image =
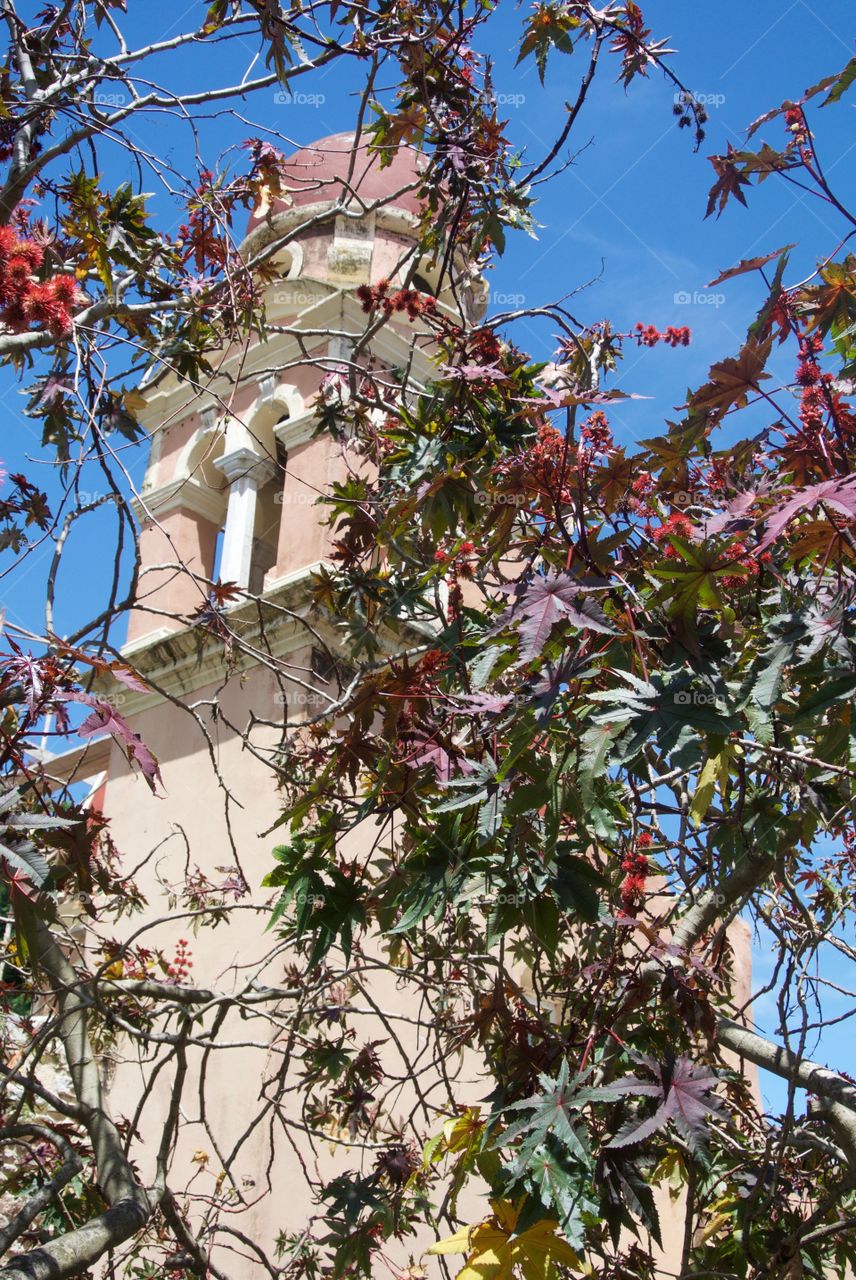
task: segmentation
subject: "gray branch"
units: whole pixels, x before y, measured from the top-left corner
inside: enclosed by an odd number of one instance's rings
[[[72,1083],[93,1148],[99,1187],[110,1207],[81,1227],[24,1254],[14,1255],[0,1271],[0,1280],[65,1280],[91,1267],[98,1259],[139,1232],[152,1215],[160,1192],[149,1193],[138,1183],[104,1099],[98,1065],[88,1034],[89,1006],[76,972],[47,926],[39,920],[35,926],[37,946],[34,959],[52,983],[57,1004],[59,1030]]]

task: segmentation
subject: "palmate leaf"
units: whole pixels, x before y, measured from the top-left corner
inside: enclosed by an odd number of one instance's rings
[[[560,842],[557,846],[557,852],[555,872],[550,878],[549,885],[559,906],[566,912],[572,912],[589,923],[596,921],[600,913],[600,899],[596,888],[605,886],[605,881],[586,860],[571,853],[566,842]]]
[[[856,81],[856,57],[853,57],[846,65],[842,71],[831,77],[824,83],[824,87],[828,87],[829,91],[821,106],[822,107],[838,101],[843,95]]]
[[[707,545],[693,546],[676,536],[669,541],[681,559],[670,560],[652,568],[650,572],[654,577],[664,580],[665,584],[656,597],[658,602],[667,605],[670,616],[693,623],[699,609],[718,610],[723,606],[718,587],[722,578],[746,577],[749,571],[746,566],[736,559],[727,547]]]
[[[689,398],[687,407],[691,414],[707,414],[708,421],[718,422],[728,410],[746,406],[750,393],[757,392],[759,382],[771,376],[763,371],[772,347],[771,338],[761,342],[751,337],[741,350],[738,357],[726,359],[710,368],[710,381]]]
[[[633,683],[634,687],[626,689],[620,687],[589,693],[590,701],[607,704],[607,709],[593,716],[598,726],[611,735],[608,751],[610,765],[629,763],[652,739],[656,739],[662,751],[672,750],[681,737],[692,731],[724,737],[737,727],[723,689],[709,683],[693,689],[685,673],[678,669],[653,675],[650,683],[641,681],[630,673],[621,671],[613,673]],[[604,773],[607,767],[603,747],[599,757]]]
[[[383,1196],[374,1179],[365,1177],[359,1177],[349,1173],[345,1173],[338,1176],[325,1186],[322,1193],[323,1200],[330,1202],[327,1212],[330,1217],[342,1216],[348,1225],[355,1226],[364,1209],[377,1209],[383,1207]]]
[[[823,284],[807,287],[798,294],[798,300],[810,317],[809,328],[825,333],[831,329],[834,335],[846,330],[856,321],[856,257],[849,253],[842,262],[831,262],[821,267],[819,273]]]
[[[30,832],[42,832],[47,833],[69,829],[78,825],[79,820],[48,813],[33,813],[16,807],[22,803],[22,793],[20,788],[11,788],[0,796],[0,860],[13,875],[22,874],[31,885],[40,890],[47,886],[51,875],[51,868],[42,852],[26,835]]]
[[[737,748],[727,743],[721,751],[707,759],[700,772],[689,810],[689,814],[696,826],[701,825],[710,807],[717,784],[724,799],[732,761]]]
[[[466,1254],[466,1264],[457,1276],[457,1280],[513,1280],[517,1274],[527,1280],[554,1280],[560,1267],[576,1271],[582,1271],[582,1261],[568,1243],[556,1234],[557,1223],[544,1219],[520,1232],[516,1232],[519,1216],[519,1209],[508,1200],[490,1201],[493,1212],[490,1217],[475,1225],[463,1227],[452,1236],[438,1242],[426,1251],[433,1255]]]
[[[593,1101],[602,1101],[613,1095],[607,1087],[592,1088],[584,1083],[588,1076],[584,1075],[570,1079],[567,1061],[563,1060],[557,1079],[541,1074],[538,1078],[541,1089],[527,1099],[511,1104],[502,1113],[529,1111],[528,1117],[510,1124],[497,1140],[497,1146],[506,1146],[515,1139],[525,1135],[520,1155],[540,1146],[550,1134],[573,1155],[584,1161],[591,1158],[586,1134],[578,1130],[571,1120],[571,1115]]]
[[[746,710],[753,724],[753,730],[761,741],[769,741],[772,735],[772,711],[779,698],[784,669],[794,659],[795,643],[783,639],[778,641],[764,654],[758,676],[752,687]]]
[[[786,501],[774,507],[767,515],[767,525],[765,533],[756,550],[760,554],[778,539],[792,519],[802,512],[818,506],[828,507],[848,519],[856,519],[856,476],[848,476],[827,481],[798,490]]]
[[[339,944],[347,959],[350,955],[355,926],[363,927],[365,920],[364,891],[358,878],[349,876],[334,865],[325,864],[323,876],[308,856],[309,843],[300,836],[296,836],[291,846],[277,846],[273,856],[282,864],[266,875],[262,883],[267,887],[282,887],[282,892],[273,910],[267,929],[274,927],[292,904],[296,906],[294,924],[296,940],[311,939],[308,963],[313,965],[321,961],[333,945]]]
[[[31,842],[18,842],[13,846],[6,842],[0,842],[0,862],[5,863],[12,872],[22,872],[36,889],[42,889],[50,878],[50,867],[45,859]]]
[[[729,141],[726,155],[717,155],[709,157],[718,178],[709,191],[708,203],[705,215],[707,219],[715,210],[719,218],[729,198],[733,195],[742,205],[748,204],[741,187],[751,185],[743,169],[739,167],[737,161],[742,157]]]
[[[516,624],[520,639],[519,658],[522,663],[530,662],[541,653],[557,623],[565,621],[581,629],[614,635],[614,630],[594,601],[585,597],[584,592],[604,588],[608,583],[585,584],[568,572],[537,577],[525,584],[518,584],[512,589],[516,598],[513,604],[500,618],[492,634],[496,634],[508,626]]]
[[[535,4],[533,15],[529,21],[520,49],[516,66],[531,53],[534,53],[541,83],[544,84],[548,55],[552,48],[568,54],[573,53],[574,46],[570,33],[580,25],[580,18],[569,13],[567,4]]]
[[[653,1114],[640,1122],[637,1116],[626,1123],[606,1146],[611,1149],[637,1144],[672,1123],[692,1150],[697,1150],[707,1132],[706,1121],[708,1114],[721,1108],[722,1103],[712,1092],[718,1082],[718,1077],[706,1068],[695,1064],[687,1055],[681,1055],[671,1064],[667,1062],[658,1068],[660,1079],[658,1083],[649,1082],[634,1076],[626,1076],[612,1083],[610,1089],[623,1095],[655,1097],[659,1099],[659,1105]]]
[[[709,282],[706,287],[711,288],[729,279],[761,268],[773,260],[788,252],[796,246],[794,242],[769,253],[749,259],[743,259],[735,266],[721,272],[716,278]]]
[[[556,1215],[564,1234],[573,1247],[583,1249],[585,1245],[585,1214],[591,1218],[600,1218],[598,1201],[592,1197],[593,1182],[590,1164],[569,1159],[550,1139],[535,1150],[528,1162],[523,1180],[528,1191],[537,1197],[531,1212],[538,1213],[538,1201],[542,1208]]]
[[[649,1232],[659,1247],[663,1248],[659,1214],[652,1186],[630,1162],[617,1165],[614,1171],[617,1182],[618,1201],[620,1210],[619,1214],[613,1216],[613,1221],[610,1225],[614,1244],[618,1244],[622,1226],[636,1232],[636,1221],[640,1222],[645,1230]]]
[[[846,91],[856,80],[856,57],[853,57],[842,70],[825,77],[804,92],[800,100],[802,104],[821,93],[826,92],[827,96],[819,106],[824,106],[838,101]],[[779,107],[765,113],[753,123],[747,136],[751,135],[762,124],[794,105],[788,100]]]

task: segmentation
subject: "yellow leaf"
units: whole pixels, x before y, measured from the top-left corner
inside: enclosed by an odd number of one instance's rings
[[[665,1156],[654,1169],[651,1178],[652,1183],[659,1183],[665,1180],[668,1187],[670,1199],[674,1202],[680,1197],[686,1184],[687,1172],[684,1162],[679,1152],[673,1151]]]
[[[124,392],[122,397],[124,406],[129,413],[135,414],[145,409],[148,402],[145,396],[136,390],[132,389]]]
[[[718,755],[710,757],[702,768],[689,810],[692,819],[696,826],[700,826],[708,812],[717,784],[723,797],[728,780],[730,763],[733,753],[731,746],[727,744]]]
[[[443,1127],[446,1148],[450,1153],[468,1149],[476,1137],[480,1136],[484,1126],[480,1118],[480,1107],[468,1107],[461,1116],[446,1121]]]
[[[556,1234],[556,1223],[543,1219],[519,1235],[513,1234],[519,1211],[508,1201],[492,1202],[493,1215],[479,1224],[462,1228],[452,1236],[430,1247],[428,1254],[467,1254],[465,1266],[458,1274],[457,1280],[513,1280],[514,1271],[519,1271],[526,1280],[551,1280],[556,1274],[558,1265],[581,1272],[583,1266],[578,1256],[565,1240]]]
[[[698,1246],[704,1243],[719,1232],[721,1228],[731,1223],[731,1215],[727,1213],[718,1213],[705,1225],[694,1243]]]

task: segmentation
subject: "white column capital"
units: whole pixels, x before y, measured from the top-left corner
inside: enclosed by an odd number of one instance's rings
[[[220,568],[221,581],[235,583],[244,590],[249,588],[258,487],[273,477],[276,469],[274,463],[247,448],[238,448],[218,458],[214,464],[226,476],[230,486]]]
[[[259,487],[274,477],[276,469],[275,464],[269,459],[258,454],[248,448],[238,448],[222,456],[214,461],[214,465],[223,473],[230,484],[242,479],[250,479],[255,487]]]

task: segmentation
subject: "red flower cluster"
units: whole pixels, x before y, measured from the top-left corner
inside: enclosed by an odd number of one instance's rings
[[[459,576],[467,578],[473,578],[473,565],[467,557],[472,555],[476,550],[475,544],[468,540],[463,542],[456,553],[452,555],[441,547],[434,551],[433,560],[439,564],[448,563],[450,568],[450,578]]]
[[[792,108],[785,111],[785,123],[788,130],[796,136],[800,134],[808,135],[802,110],[799,108]]]
[[[671,537],[676,536],[686,540],[692,536],[694,527],[690,519],[684,513],[674,512],[657,528],[648,530],[649,534],[658,545],[664,543],[668,544]]]
[[[660,340],[674,348],[681,346],[689,346],[691,339],[691,331],[687,326],[679,327],[669,326],[665,331],[661,332],[653,325],[644,325],[638,321],[634,328],[637,344],[649,347],[655,347]]]
[[[599,410],[592,413],[588,419],[581,425],[580,434],[582,444],[594,454],[607,452],[613,448],[613,437],[605,413]]]
[[[538,429],[538,442],[528,450],[524,458],[527,488],[533,487],[539,492],[543,511],[551,511],[556,503],[564,504],[572,500],[569,484],[572,470],[571,460],[563,434],[551,425],[545,424]]]
[[[807,164],[813,159],[810,140],[811,137],[802,108],[790,108],[785,113],[785,120],[786,128],[792,136],[792,140],[788,147],[795,146],[799,149],[802,158]]]
[[[642,833],[636,843],[636,849],[625,856],[621,863],[621,869],[625,874],[620,887],[620,892],[622,907],[627,914],[635,914],[644,896],[646,883],[650,868],[647,854],[642,851],[650,846],[652,838],[648,833]]]
[[[745,571],[733,575],[729,574],[722,577],[721,582],[724,587],[729,588],[745,586],[752,579],[758,576],[763,565],[772,564],[772,556],[770,552],[764,552],[758,557],[742,543],[738,542],[733,545],[731,549],[733,560]]]
[[[42,282],[34,280],[34,273],[40,270],[44,261],[44,251],[34,240],[20,239],[11,227],[3,225],[0,229],[0,321],[14,332],[24,332],[32,324],[44,325],[56,339],[67,336],[72,330],[72,307],[81,300],[75,280],[67,276],[53,276]]]
[[[190,970],[193,966],[187,939],[180,938],[178,942],[175,958],[172,963],[167,966],[167,974],[177,982],[184,982],[188,980]]]
[[[490,365],[499,361],[501,354],[501,348],[499,340],[493,330],[487,327],[483,327],[473,331],[469,336],[467,347],[468,354],[472,363]]]
[[[432,315],[436,313],[436,300],[431,296],[412,289],[403,288],[394,293],[390,293],[390,283],[386,280],[381,280],[376,286],[362,285],[355,291],[365,313],[369,313],[379,309],[388,316],[396,312],[406,312],[410,320],[415,320],[421,315]]]
[[[796,373],[796,381],[803,388],[799,413],[799,417],[805,429],[811,433],[818,433],[823,430],[825,413],[828,407],[827,387],[833,381],[831,374],[821,372],[817,359],[823,347],[823,340],[815,335],[800,338],[800,361]]]

